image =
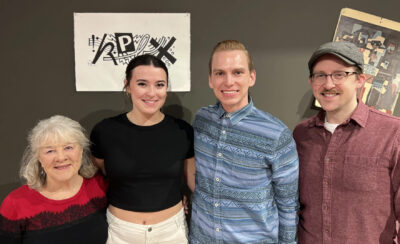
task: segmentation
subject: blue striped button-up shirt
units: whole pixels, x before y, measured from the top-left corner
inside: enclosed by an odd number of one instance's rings
[[[195,191],[193,196],[190,240],[192,244],[201,243],[296,243],[297,216],[296,212],[298,208],[298,158],[295,144],[290,130],[278,119],[269,114],[257,109],[251,100],[248,105],[240,110],[233,113],[226,113],[220,104],[210,106],[200,109],[197,113],[193,124],[195,136],[196,182]]]

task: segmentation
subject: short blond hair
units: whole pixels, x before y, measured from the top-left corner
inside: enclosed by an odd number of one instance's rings
[[[239,50],[244,51],[246,56],[247,56],[248,62],[248,67],[250,72],[254,70],[254,67],[252,59],[250,54],[244,45],[244,44],[239,41],[235,40],[225,40],[220,42],[214,47],[209,60],[209,75],[211,75],[212,69],[212,64],[213,56],[216,52],[223,51],[228,51]]]
[[[39,157],[39,149],[46,143],[69,143],[73,142],[78,144],[82,149],[82,163],[78,173],[85,178],[90,178],[96,173],[97,169],[92,162],[90,156],[89,141],[82,126],[76,121],[64,116],[56,115],[47,119],[41,120],[30,132],[28,136],[28,145],[23,154],[20,171],[20,177],[25,181],[27,185],[33,189],[37,189],[45,185],[46,181],[46,175],[41,172],[42,170],[38,157]]]

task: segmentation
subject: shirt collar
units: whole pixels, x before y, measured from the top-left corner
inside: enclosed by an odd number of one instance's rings
[[[251,97],[249,97],[249,103],[244,107],[238,110],[231,113],[226,112],[223,108],[221,103],[219,101],[218,104],[217,113],[220,119],[224,117],[229,119],[233,125],[237,124],[239,122],[250,113],[254,105]]]
[[[362,127],[364,127],[366,126],[370,108],[362,102],[360,100],[356,109],[351,116],[350,119],[354,121]]]
[[[353,121],[362,127],[365,127],[367,122],[369,111],[369,107],[359,100],[356,108],[352,114],[349,119],[348,119],[344,122],[341,124],[346,124],[350,122],[351,121]],[[322,110],[309,122],[309,127],[320,126],[324,126],[325,112],[326,111]]]

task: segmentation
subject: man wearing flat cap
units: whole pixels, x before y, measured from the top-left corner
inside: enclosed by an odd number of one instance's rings
[[[299,187],[301,204],[298,231],[298,244],[311,244],[318,243],[329,244],[391,244],[398,233],[396,222],[400,215],[400,119],[368,107],[361,101],[357,99],[357,90],[363,86],[365,77],[362,73],[364,63],[362,54],[354,44],[343,42],[332,42],[321,45],[312,55],[308,64],[310,73],[309,82],[315,97],[324,109],[315,116],[297,125],[294,132],[300,163]]]

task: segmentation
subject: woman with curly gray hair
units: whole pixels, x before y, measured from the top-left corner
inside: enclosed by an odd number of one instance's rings
[[[89,141],[82,126],[77,122],[64,116],[57,115],[41,121],[32,129],[28,137],[28,145],[23,156],[20,176],[27,183],[10,193],[4,200],[0,208],[0,243],[55,243],[59,244],[66,243],[105,243],[107,238],[107,224],[105,216],[105,211],[107,203],[105,194],[106,186],[101,175],[96,173],[96,168],[90,160]]]

